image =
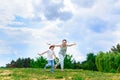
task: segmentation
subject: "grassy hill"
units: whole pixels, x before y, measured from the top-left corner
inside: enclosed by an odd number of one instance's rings
[[[0,68],[0,80],[120,80],[120,73],[106,73],[94,71],[90,71],[77,69],[73,70],[74,69],[66,69],[64,70],[66,71],[62,72],[58,69],[56,69],[54,73],[50,73],[49,70],[50,69],[43,70],[45,69],[35,68]]]

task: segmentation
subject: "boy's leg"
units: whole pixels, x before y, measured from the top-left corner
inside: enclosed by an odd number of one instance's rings
[[[54,60],[51,60],[51,72],[54,72]]]
[[[45,68],[51,65],[51,61],[49,60],[48,60],[46,65],[45,65],[44,69],[47,69]]]

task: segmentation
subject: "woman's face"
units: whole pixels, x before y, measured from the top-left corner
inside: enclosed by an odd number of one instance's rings
[[[64,41],[63,39],[62,44],[66,45],[67,41]]]

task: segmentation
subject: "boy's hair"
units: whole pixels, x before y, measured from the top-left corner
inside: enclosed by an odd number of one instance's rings
[[[52,45],[48,48],[51,49],[53,47],[54,48],[56,46]]]

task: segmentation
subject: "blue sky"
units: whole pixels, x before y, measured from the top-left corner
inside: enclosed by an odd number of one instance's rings
[[[68,43],[72,43],[76,42],[77,44],[78,45],[68,48],[67,54],[72,54],[74,58],[78,61],[83,61],[86,59],[86,55],[91,52],[95,53],[96,54],[100,51],[106,51],[110,50],[110,48],[118,43],[120,43],[120,0],[14,0],[10,1],[6,0],[0,0],[0,53],[0,66],[4,66],[12,60],[15,60],[20,57],[23,58],[29,57],[34,58],[38,57],[37,53],[42,52],[48,49],[48,45],[46,45],[46,41],[47,42],[55,44],[60,44],[62,39],[67,39]],[[55,52],[57,56],[58,54],[59,48],[55,48]],[[46,57],[46,55],[43,56]]]

